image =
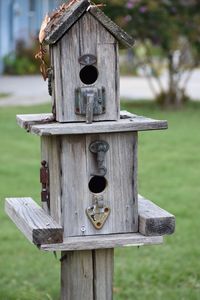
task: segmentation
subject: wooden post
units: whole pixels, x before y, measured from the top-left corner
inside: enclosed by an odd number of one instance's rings
[[[114,258],[114,249],[101,249],[99,250],[76,251],[62,252],[61,257],[61,300],[112,300],[113,280]]]

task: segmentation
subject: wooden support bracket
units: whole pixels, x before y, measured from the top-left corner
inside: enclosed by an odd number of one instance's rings
[[[147,236],[161,236],[166,235],[173,234],[175,230],[175,217],[171,214],[158,206],[149,200],[146,199],[140,195],[138,195],[138,203],[139,225],[139,232],[144,235]]]
[[[63,243],[63,231],[62,227],[55,222],[43,209],[30,198],[7,198],[5,204],[5,211],[20,230],[22,231],[29,241],[37,245],[55,243]]]
[[[82,134],[99,133],[122,132],[137,131],[158,130],[167,129],[168,127],[167,121],[163,120],[156,120],[149,118],[132,114],[126,111],[121,111],[120,115],[120,119],[118,122],[114,121],[104,122],[93,122],[92,124],[80,123],[61,123],[53,121],[53,115],[51,114],[20,115],[17,115],[17,122],[19,126],[25,129],[32,134],[36,134],[40,136],[51,135],[61,135]]]

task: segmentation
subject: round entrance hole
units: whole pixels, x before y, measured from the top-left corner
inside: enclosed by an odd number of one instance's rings
[[[96,67],[92,65],[88,65],[88,66],[83,67],[80,72],[80,78],[83,83],[88,85],[92,84],[97,80],[98,76],[98,71]]]
[[[107,179],[106,181],[105,177],[101,176],[94,176],[90,179],[89,184],[89,190],[93,193],[97,194],[103,192],[105,189],[107,185]]]

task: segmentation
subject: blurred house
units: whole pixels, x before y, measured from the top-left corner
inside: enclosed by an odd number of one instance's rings
[[[32,41],[38,34],[40,27],[42,21],[47,12],[49,12],[58,7],[65,0],[4,0],[0,0],[0,74],[3,69],[3,57],[7,54],[15,50],[16,44],[18,40],[24,40],[27,45],[31,44]]]

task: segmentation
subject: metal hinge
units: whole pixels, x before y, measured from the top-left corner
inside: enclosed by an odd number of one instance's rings
[[[47,70],[48,78],[48,92],[51,97],[53,93],[52,80],[53,82],[53,68],[52,67]]]
[[[40,174],[40,182],[42,186],[41,195],[41,200],[42,202],[46,202],[49,209],[50,209],[50,200],[49,183],[49,171],[48,164],[44,159],[41,163]]]

